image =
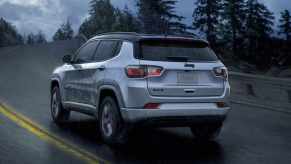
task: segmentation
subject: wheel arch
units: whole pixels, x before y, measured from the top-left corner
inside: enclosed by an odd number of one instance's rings
[[[63,102],[63,95],[62,90],[63,92],[62,88],[61,83],[59,79],[60,78],[52,78],[50,84],[50,94],[52,94],[53,88],[56,86],[58,86],[60,91],[60,94],[62,102]]]
[[[60,88],[60,84],[58,79],[57,78],[53,78],[52,80],[51,78],[50,87],[50,93],[56,85],[57,86]]]
[[[120,88],[113,85],[105,85],[101,86],[98,90],[98,92],[96,101],[97,113],[96,112],[97,116],[99,111],[99,106],[101,103],[102,99],[106,97],[107,96],[112,96],[116,101],[120,109],[124,107],[125,106],[124,103],[121,93]]]

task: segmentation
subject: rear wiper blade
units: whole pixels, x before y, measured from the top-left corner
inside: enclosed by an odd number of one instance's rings
[[[180,56],[170,56],[166,57],[166,58],[172,61],[180,61],[187,62],[189,60],[188,57]]]

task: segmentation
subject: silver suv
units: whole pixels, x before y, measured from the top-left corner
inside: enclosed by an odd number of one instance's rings
[[[228,102],[230,91],[227,69],[211,49],[207,41],[187,36],[173,36],[151,35],[132,33],[108,33],[94,37],[86,43],[72,56],[68,55],[63,58],[65,64],[54,71],[51,80],[51,112],[53,120],[57,123],[61,123],[69,118],[70,111],[75,111],[91,115],[97,118],[101,136],[107,144],[114,144],[123,142],[127,137],[129,127],[142,127],[146,126],[157,127],[189,127],[197,139],[207,140],[215,138],[219,132],[230,108]]]

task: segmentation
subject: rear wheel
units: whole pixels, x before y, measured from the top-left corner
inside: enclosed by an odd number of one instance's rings
[[[216,124],[202,125],[194,126],[190,127],[191,131],[195,138],[196,139],[202,141],[208,141],[216,139],[219,135],[222,127],[222,123],[218,123]]]
[[[119,145],[124,144],[127,140],[127,130],[119,112],[119,108],[114,98],[110,97],[105,97],[102,101],[100,107],[98,118],[99,118],[99,127],[102,139],[108,144],[111,145]]]
[[[51,115],[53,120],[56,124],[60,124],[68,120],[70,115],[70,111],[64,109],[61,103],[61,98],[59,89],[57,86],[53,88],[51,96]]]

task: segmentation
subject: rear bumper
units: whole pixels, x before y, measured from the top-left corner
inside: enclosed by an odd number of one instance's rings
[[[169,104],[165,105],[160,109],[134,109],[122,108],[121,113],[124,120],[129,123],[139,123],[143,124],[143,123],[147,124],[148,123],[153,125],[162,126],[189,126],[193,124],[204,123],[219,122],[223,122],[226,117],[230,107],[223,108],[219,108],[211,103],[198,103],[194,104]]]

